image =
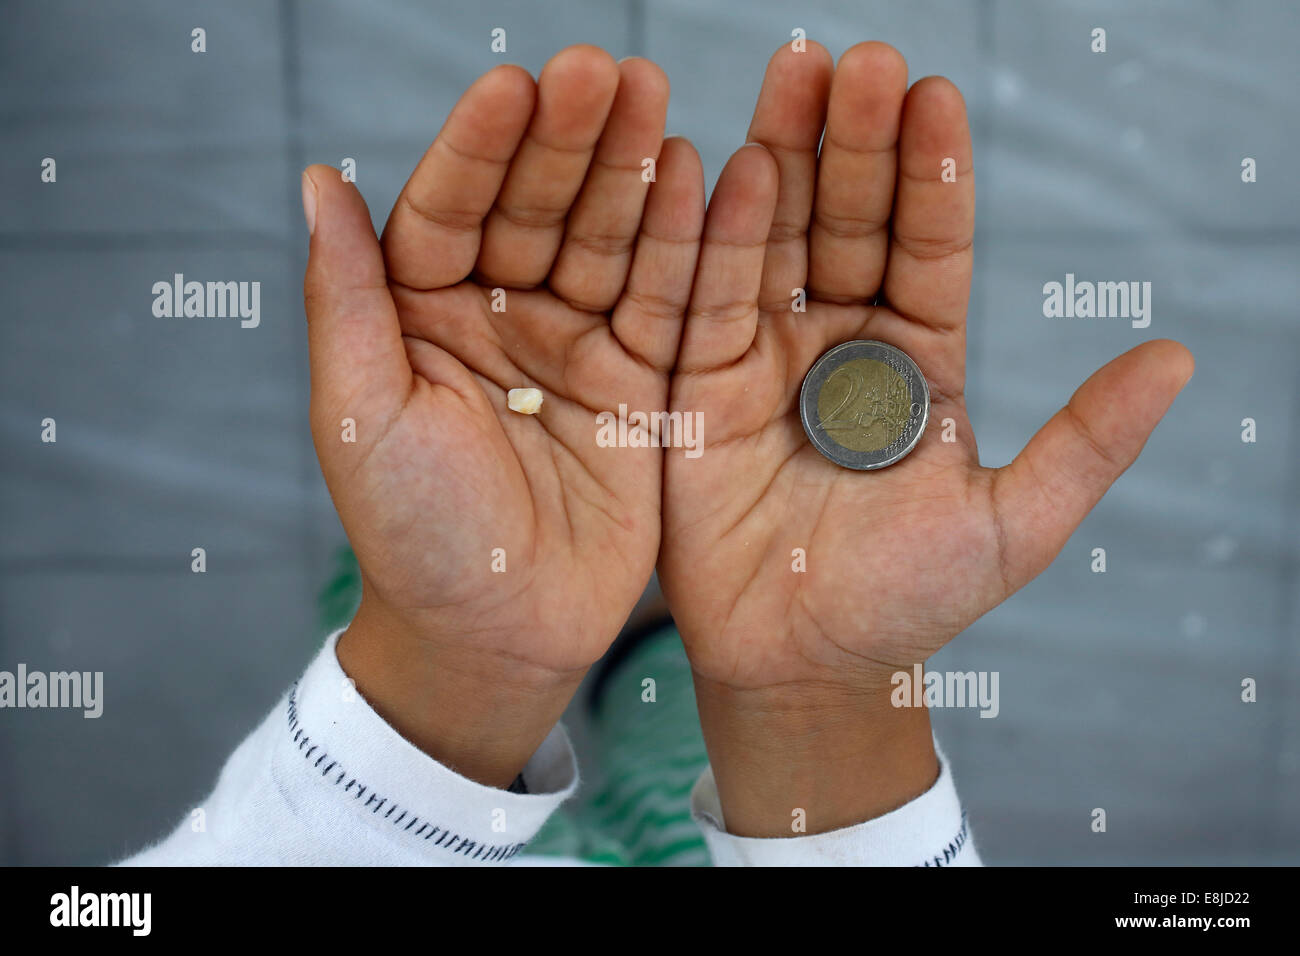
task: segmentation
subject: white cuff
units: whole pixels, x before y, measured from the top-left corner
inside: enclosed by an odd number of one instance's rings
[[[511,861],[578,784],[575,754],[562,727],[554,728],[521,773],[528,793],[517,793],[477,784],[440,764],[399,735],[358,694],[336,659],[337,633],[331,636],[298,683],[227,761],[214,792],[166,840],[125,862],[154,865],[466,865]]]
[[[273,776],[290,787],[303,787],[305,777],[320,794],[346,807],[349,818],[388,835],[403,851],[420,855],[429,863],[487,863],[507,860],[516,855],[577,786],[577,761],[565,731],[557,724],[521,772],[527,793],[516,793],[479,784],[455,773],[404,739],[369,706],[337,663],[335,634],[327,640],[324,648],[289,695],[284,708],[284,736],[273,760]]]
[[[940,766],[939,777],[928,791],[897,809],[866,822],[828,832],[788,838],[748,838],[727,834],[712,769],[707,768],[694,786],[691,797],[692,813],[701,827],[715,866],[981,866],[948,766],[936,740],[935,746]]]

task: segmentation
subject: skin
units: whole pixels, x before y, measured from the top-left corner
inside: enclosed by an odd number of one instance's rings
[[[305,285],[312,367],[312,428],[323,472],[362,569],[363,605],[339,645],[340,662],[375,710],[430,756],[487,785],[507,786],[555,723],[582,676],[619,631],[655,563],[692,663],[705,736],[729,831],[748,836],[791,836],[791,811],[803,808],[812,833],[884,814],[930,787],[937,772],[926,710],[891,708],[889,675],[927,657],[1046,567],[1090,508],[1130,463],[1193,369],[1190,355],[1175,342],[1148,342],[1105,366],[1005,469],[981,468],[964,403],[965,314],[971,275],[974,196],[970,141],[961,94],[944,79],[928,78],[909,88],[902,56],[883,43],[854,46],[837,65],[811,41],[803,54],[784,47],[771,60],[746,145],[727,162],[705,213],[700,162],[686,141],[661,139],[668,84],[654,65],[576,46],[556,55],[536,81],[514,66],[494,69],[468,90],[414,173],[377,240],[359,193],[327,166],[307,169],[303,190],[313,242]],[[804,439],[795,402],[804,373],[829,346],[861,337],[902,347],[928,376],[934,422],[954,418],[959,441],[947,445],[931,427],[904,462],[874,473],[846,472],[822,458]],[[704,413],[705,454],[596,446],[594,414],[619,407]],[[506,389],[539,386],[547,402],[533,418],[506,410]],[[956,158],[957,183],[939,182],[942,158]],[[508,572],[491,573],[492,549],[505,548]],[[807,312],[790,311],[792,289],[807,289]],[[658,157],[654,184],[641,181],[644,157]],[[807,573],[790,570],[794,547],[806,549]],[[339,439],[344,417],[357,421],[356,443]],[[507,289],[506,312],[491,311],[494,288]]]
[[[663,408],[694,268],[704,204],[701,166],[689,143],[662,139],[669,87],[661,70],[645,59],[616,62],[600,49],[578,45],[556,55],[535,80],[517,66],[492,69],[466,92],[402,192],[379,241],[358,190],[327,166],[305,170],[304,202],[314,226],[305,285],[312,369],[312,430],[323,473],[362,571],[361,609],[337,648],[341,664],[373,707],[414,744],[474,780],[508,786],[557,720],[588,667],[603,654],[632,609],[654,566],[659,543],[662,461],[659,449],[599,448],[593,415],[604,408]],[[508,388],[538,386],[546,396],[540,414],[525,417],[506,408]],[[658,158],[654,184],[641,179],[645,157]],[[356,421],[356,443],[340,440],[345,417]],[[492,311],[493,289],[505,289],[505,311]],[[494,549],[504,549],[505,573],[492,572]]]
[[[699,459],[667,455],[660,578],[691,660],[704,732],[729,832],[753,836],[790,836],[794,809],[806,811],[808,833],[833,829],[885,813],[928,789],[938,773],[926,709],[892,707],[890,675],[926,658],[1045,569],[1106,488],[1129,466],[1193,369],[1191,355],[1176,342],[1152,341],[1121,356],[1090,378],[1006,468],[982,468],[965,405],[965,324],[972,269],[974,194],[970,140],[962,95],[948,80],[932,77],[908,86],[906,64],[887,44],[865,43],[848,50],[835,67],[825,50],[811,42],[804,54],[783,46],[769,65],[747,138],[759,144],[733,159],[713,192],[706,229],[730,242],[700,262],[672,387],[671,407],[703,412],[709,442]],[[957,441],[945,444],[932,426],[902,462],[877,472],[852,472],[827,461],[807,442],[798,417],[802,376],[828,347],[854,339],[877,339],[901,348],[915,360],[930,383],[932,423],[954,419]],[[944,158],[956,159],[957,182],[940,181]],[[791,292],[807,289],[807,311],[791,311]],[[792,571],[794,548],[806,550],[806,573]]]

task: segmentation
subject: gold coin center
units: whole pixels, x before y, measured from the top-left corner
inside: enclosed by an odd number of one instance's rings
[[[832,440],[847,449],[858,452],[874,452],[888,447],[904,433],[911,413],[911,396],[908,384],[903,376],[887,363],[874,359],[861,358],[851,360],[839,366],[827,377],[819,392],[817,402],[818,423]]]

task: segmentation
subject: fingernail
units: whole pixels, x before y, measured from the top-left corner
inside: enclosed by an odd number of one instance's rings
[[[316,186],[304,170],[302,177],[302,195],[303,207],[309,235],[314,234],[318,198]]]

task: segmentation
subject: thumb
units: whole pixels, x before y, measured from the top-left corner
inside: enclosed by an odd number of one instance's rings
[[[311,370],[313,416],[351,415],[360,423],[360,416],[384,416],[390,407],[398,407],[410,388],[411,372],[394,303],[388,289],[382,253],[365,203],[355,185],[344,182],[337,169],[315,164],[302,173],[304,211],[311,238],[309,257],[304,282]]]
[[[1025,585],[1050,564],[1078,525],[1115,481],[1136,459],[1155,427],[1192,374],[1194,362],[1189,350],[1172,340],[1154,340],[1126,352],[1093,374],[1074,394],[1067,405],[1050,419],[1010,464],[994,472],[993,503],[1003,544],[1002,570],[1009,594]]]

